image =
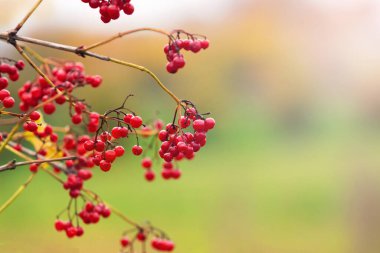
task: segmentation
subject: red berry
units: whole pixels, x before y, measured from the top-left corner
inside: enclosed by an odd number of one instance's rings
[[[193,127],[195,131],[200,131],[198,132],[204,131],[205,127],[205,123],[204,120],[198,119],[193,122]]]
[[[143,122],[141,117],[137,116],[133,116],[130,120],[130,125],[134,128],[138,128],[142,125],[142,121]]]
[[[141,154],[143,151],[142,147],[137,145],[134,145],[132,148],[132,153],[137,156],[141,155]]]
[[[61,231],[65,230],[66,226],[66,223],[60,220],[56,220],[55,223],[55,228],[57,231]]]
[[[125,151],[123,147],[121,146],[116,146],[114,149],[115,152],[117,157],[119,157],[123,156]]]
[[[145,179],[148,181],[153,181],[155,179],[155,175],[153,171],[149,170],[147,171],[146,171],[145,175]]]
[[[212,118],[206,118],[205,121],[205,130],[209,130],[214,128],[215,124],[215,120]]]
[[[143,159],[141,163],[141,164],[143,168],[150,169],[152,166],[152,160],[149,158],[147,157]]]
[[[111,163],[116,159],[116,152],[113,150],[107,150],[104,155],[106,161],[107,161]]]
[[[3,99],[3,106],[6,108],[10,108],[14,106],[15,100],[11,97],[10,96]]]
[[[8,90],[4,89],[2,90],[0,90],[0,101],[4,100],[5,98],[10,96],[10,92]]]
[[[82,118],[81,114],[75,114],[71,119],[73,124],[80,124],[82,122]]]
[[[100,163],[100,169],[105,172],[109,171],[111,168],[111,163],[105,160],[101,160]]]
[[[48,103],[44,105],[43,108],[44,112],[47,114],[53,114],[55,112],[56,108],[54,104],[52,103]]]
[[[128,3],[126,3],[123,8],[124,13],[128,15],[129,15],[133,14],[134,10],[134,6],[132,4]]]
[[[32,111],[34,112],[31,112],[29,116],[31,120],[36,121],[41,117],[40,113],[36,111]]]
[[[146,234],[145,236],[144,232],[140,231],[137,235],[136,238],[140,241],[145,241],[146,239]]]
[[[128,237],[124,236],[126,237],[123,237],[120,241],[120,242],[122,246],[123,247],[127,247],[128,246],[130,242]]]
[[[38,170],[38,164],[34,164],[36,163],[32,164],[31,164],[29,168],[31,172],[36,173]]]

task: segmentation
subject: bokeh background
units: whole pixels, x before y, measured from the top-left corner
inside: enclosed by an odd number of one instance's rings
[[[167,40],[154,34],[144,33],[121,39],[96,51],[150,67],[179,97],[192,100],[203,111],[212,112],[218,127],[209,135],[207,146],[195,160],[182,165],[183,176],[180,181],[145,183],[138,160],[129,155],[107,174],[97,173],[88,186],[136,221],[148,220],[167,231],[178,246],[176,252],[190,253],[363,253],[380,252],[380,99],[380,2],[373,0],[300,0],[296,1],[268,0],[159,0],[134,1],[136,13],[105,25],[100,22],[98,13],[77,0],[64,1],[45,1],[24,27],[20,34],[77,46],[90,44],[120,31],[145,26],[160,27],[168,30],[179,28],[208,35],[212,47],[198,55],[186,54],[187,66],[175,76],[164,72],[165,57],[161,49]],[[117,252],[120,234],[126,225],[115,217],[87,229],[84,238],[71,240],[53,230],[54,216],[67,204],[67,193],[47,175],[40,173],[30,186],[10,208],[0,215],[0,253],[49,252]],[[88,73],[100,73],[106,82],[98,90],[84,89],[77,95],[86,98],[99,112],[118,105],[125,95],[136,94],[128,104],[147,119],[157,114],[169,121],[175,105],[148,77],[139,71],[34,46],[42,55],[84,61]],[[0,1],[0,31],[12,28],[21,18],[34,0]],[[0,174],[0,202],[5,201],[27,177],[29,173],[27,167]],[[0,47],[0,56],[17,57],[13,48],[3,43]],[[67,118],[56,115],[46,120],[59,125],[67,122]],[[26,80],[34,73],[28,68],[20,81]],[[2,164],[12,157],[3,153],[0,158]]]

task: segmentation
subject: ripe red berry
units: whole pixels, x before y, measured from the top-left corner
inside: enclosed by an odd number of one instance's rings
[[[205,123],[204,120],[200,119],[198,119],[193,122],[193,127],[195,131],[200,131],[198,132],[204,131],[205,127]]]
[[[4,89],[8,87],[8,82],[7,78],[3,77],[0,77],[0,90]]]
[[[43,108],[44,112],[49,115],[49,114],[53,114],[55,112],[56,108],[54,104],[52,103],[48,103],[44,105]]]
[[[31,112],[29,116],[31,120],[36,121],[39,119],[40,119],[41,116],[39,112],[35,111]]]
[[[150,169],[152,166],[152,160],[148,157],[147,157],[143,159],[141,163],[142,167],[148,169]]]
[[[71,119],[73,124],[80,124],[82,122],[82,118],[81,114],[77,114],[73,115]]]
[[[137,156],[141,155],[141,154],[143,151],[142,147],[137,145],[134,145],[132,148],[132,153]]]
[[[137,116],[133,116],[130,120],[130,125],[134,128],[138,128],[142,125],[142,121],[143,122],[141,117]]]
[[[122,246],[123,247],[127,247],[128,246],[130,242],[129,238],[125,236],[126,237],[123,237],[120,241],[120,242]]]
[[[212,118],[206,118],[205,121],[205,128],[206,130],[210,130],[214,128],[215,124],[215,120]]]
[[[57,231],[61,231],[65,230],[66,226],[66,223],[60,220],[56,220],[55,223],[55,228]]]
[[[3,100],[3,106],[6,108],[10,108],[14,106],[15,102],[16,101],[12,98],[14,97],[7,96],[9,97],[5,97]]]
[[[142,231],[138,232],[138,233],[136,237],[139,241],[145,241],[146,240],[146,236],[144,232]]]
[[[31,172],[36,173],[38,170],[38,164],[32,163],[34,164],[31,164],[29,168]]]
[[[133,14],[134,10],[134,6],[132,4],[128,3],[127,2],[124,6],[123,10],[125,14],[129,15]]]
[[[120,157],[124,155],[125,151],[123,147],[121,146],[116,146],[114,149],[115,152],[117,157]]]
[[[111,163],[116,159],[116,152],[113,150],[107,150],[104,155],[106,161],[107,161]]]
[[[0,101],[3,101],[5,98],[10,96],[10,92],[8,90],[4,89],[2,90],[0,90]]]
[[[111,168],[111,163],[105,160],[101,160],[100,162],[100,166],[99,164],[101,170],[105,172],[109,171]]]
[[[132,117],[135,117],[131,114],[126,114],[123,119],[125,123],[129,124]]]
[[[145,179],[150,182],[151,180],[152,182],[155,178],[155,173],[153,171],[149,170],[147,171],[146,171],[145,175]]]

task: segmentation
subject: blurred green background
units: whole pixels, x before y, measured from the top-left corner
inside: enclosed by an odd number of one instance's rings
[[[100,23],[98,13],[76,0],[64,4],[60,1],[46,1],[24,27],[20,34],[73,45],[87,45],[120,31],[143,26],[161,27],[168,30],[179,27],[191,32],[207,34],[211,42],[211,48],[196,55],[186,54],[187,66],[175,76],[165,73],[164,38],[149,34],[132,35],[96,51],[149,67],[181,98],[190,99],[204,112],[210,111],[217,122],[217,128],[209,135],[207,147],[193,161],[182,164],[183,177],[178,181],[146,183],[137,158],[128,155],[107,174],[99,173],[86,185],[133,219],[141,222],[148,220],[168,232],[177,245],[177,252],[208,253],[323,253],[349,253],[380,252],[380,186],[379,182],[380,120],[379,86],[380,48],[380,3],[370,0],[332,1],[231,0],[191,1],[142,1],[136,4],[136,15],[122,18],[106,26]],[[0,252],[117,252],[119,236],[126,226],[116,216],[95,226],[86,227],[84,238],[71,240],[53,230],[55,215],[68,203],[67,193],[44,173],[40,173],[15,203],[0,215]],[[42,55],[84,61],[87,73],[103,75],[105,82],[98,90],[84,89],[77,93],[100,111],[119,105],[125,95],[136,94],[127,104],[147,120],[157,114],[169,121],[175,106],[168,96],[159,89],[148,76],[135,70],[34,46]],[[1,17],[0,22],[1,32],[13,27],[33,2],[29,0],[16,1],[10,8],[9,1],[0,0]],[[26,167],[0,174],[0,202],[5,201],[30,174]],[[2,42],[0,55],[18,58],[12,48]],[[46,119],[49,123],[64,124],[68,119],[57,114]],[[29,67],[20,78],[25,82],[33,73]],[[0,165],[12,157],[4,153],[0,157]]]

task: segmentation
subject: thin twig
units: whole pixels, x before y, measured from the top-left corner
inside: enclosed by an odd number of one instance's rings
[[[29,11],[27,14],[22,20],[16,27],[15,29],[14,29],[16,33],[20,30],[25,23],[30,17],[42,2],[44,0],[38,0],[34,5]]]
[[[43,159],[33,160],[31,161],[17,162],[14,160],[4,165],[0,166],[0,172],[4,172],[3,171],[16,169],[17,167],[22,166],[33,164],[37,164],[54,162],[61,161],[71,160],[75,160],[78,158],[74,156],[70,156],[72,157],[63,157],[59,158]]]
[[[107,39],[100,42],[95,43],[87,47],[83,47],[82,51],[87,51],[101,46],[109,43],[116,39],[121,38],[125,36],[130,34],[139,32],[144,31],[150,31],[162,34],[168,37],[170,37],[170,34],[167,32],[163,30],[154,28],[144,27],[143,28],[139,28],[131,30],[125,31],[126,32],[121,32]]]

